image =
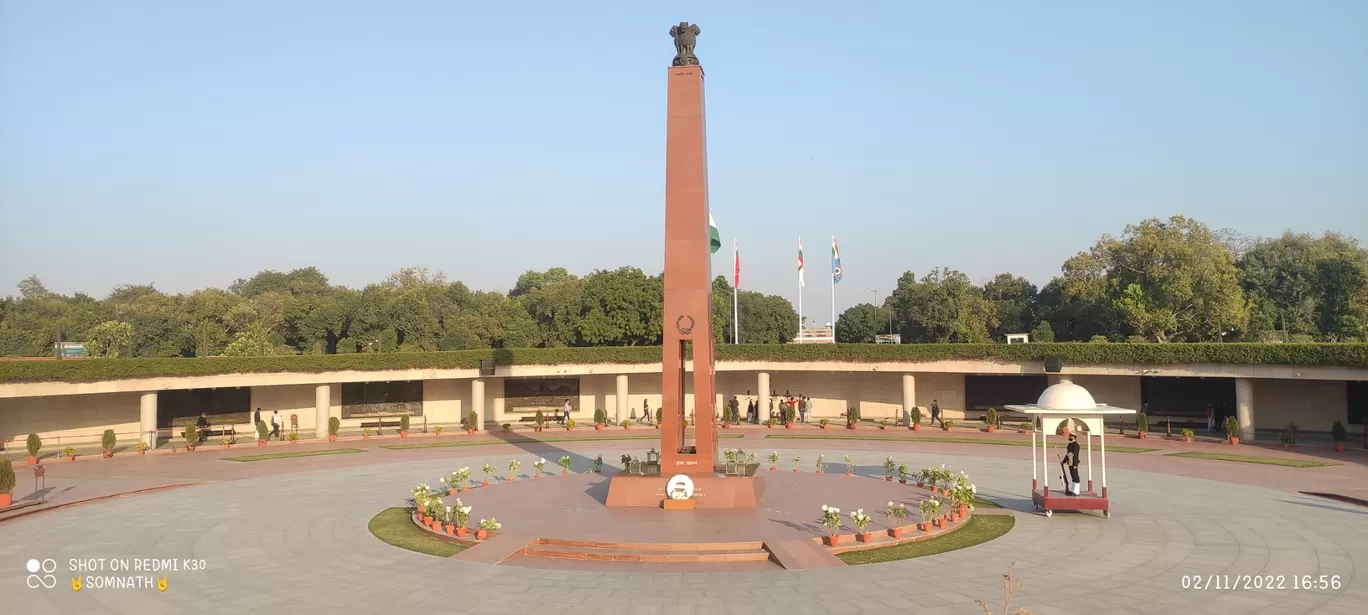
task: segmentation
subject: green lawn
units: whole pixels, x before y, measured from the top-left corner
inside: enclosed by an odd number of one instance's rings
[[[1000,508],[1002,507],[993,501],[978,495],[974,495],[970,503],[977,508]]]
[[[660,436],[654,433],[629,436],[596,436],[582,437],[576,436],[540,439],[521,436],[488,440],[455,440],[406,444],[385,445],[379,448],[393,450],[406,450],[432,448],[459,447],[505,444],[525,444],[538,443],[553,444],[559,442],[582,441],[658,441]],[[718,439],[743,438],[745,434],[719,434]]]
[[[241,462],[250,462],[305,457],[342,454],[359,453],[365,452],[364,450],[355,448],[337,448],[335,449],[329,449],[305,451],[299,451],[280,453],[273,453],[234,457],[227,457],[223,460]]]
[[[837,554],[837,557],[849,565],[888,562],[943,553],[976,545],[998,538],[1012,529],[1016,519],[1010,515],[974,515],[967,525],[946,535],[925,540],[895,546]]]
[[[464,550],[465,546],[446,541],[427,535],[413,523],[408,509],[400,507],[392,507],[381,512],[372,518],[368,525],[369,531],[379,539],[387,544],[412,551],[440,557],[449,557]]]
[[[801,434],[767,434],[765,438],[784,439],[815,439],[890,441],[905,441],[939,443],[956,443],[1028,447],[1032,442],[1012,440],[942,437],[911,436],[905,437],[893,437],[849,434],[829,435]],[[1144,453],[1159,450],[1155,448],[1145,448],[1121,446],[1107,446],[1107,452],[1127,453]],[[1050,448],[1063,449],[1067,447],[1067,442],[1051,443]]]
[[[1282,458],[1250,456],[1233,454],[1201,452],[1181,452],[1167,454],[1167,456],[1207,459],[1234,462],[1269,465],[1297,468],[1305,468],[1322,467],[1340,465],[1336,463]]]

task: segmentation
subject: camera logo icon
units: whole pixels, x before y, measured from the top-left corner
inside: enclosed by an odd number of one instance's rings
[[[28,588],[44,588],[51,589],[55,587],[57,583],[56,577],[51,573],[55,572],[56,566],[55,560],[49,559],[45,559],[41,561],[36,559],[29,559],[26,564],[26,570],[30,573],[27,578],[26,583]],[[40,572],[45,574],[40,575]]]

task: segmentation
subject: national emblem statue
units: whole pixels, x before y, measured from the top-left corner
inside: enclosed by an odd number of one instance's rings
[[[673,60],[672,66],[699,65],[699,61],[694,52],[697,36],[701,32],[698,25],[682,22],[677,26],[672,26],[669,34],[673,37],[676,49],[676,55]]]

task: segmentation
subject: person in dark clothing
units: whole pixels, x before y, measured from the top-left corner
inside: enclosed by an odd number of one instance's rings
[[[199,442],[202,443],[207,439],[207,430],[210,426],[210,424],[205,413],[202,412],[196,421],[196,426],[199,433]]]
[[[933,401],[930,407],[931,417],[931,426],[935,426],[936,422],[940,419],[940,413],[941,411],[937,400],[933,399]],[[942,423],[943,426],[943,420]]]
[[[251,433],[256,433],[257,427],[261,422],[261,409],[262,408],[258,407],[255,412],[253,418],[251,428]]]
[[[1069,436],[1069,442],[1065,456],[1062,462],[1067,475],[1066,490],[1066,494],[1072,496],[1080,495],[1080,486],[1079,463],[1080,447],[1076,440],[1076,435],[1071,433]]]
[[[756,404],[754,399],[749,399],[747,403],[747,422],[754,423],[756,422]]]
[[[734,395],[729,402],[729,408],[730,412],[727,418],[727,422],[739,422],[739,399]]]

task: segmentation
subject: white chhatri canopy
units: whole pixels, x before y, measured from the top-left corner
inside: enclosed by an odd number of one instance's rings
[[[1080,424],[1087,452],[1088,493],[1086,498],[1069,498],[1077,501],[1069,507],[1100,509],[1109,517],[1107,500],[1105,452],[1105,417],[1135,414],[1136,410],[1113,407],[1097,403],[1085,388],[1065,380],[1047,388],[1041,395],[1036,404],[1018,405],[1007,405],[1006,409],[1023,413],[1032,417],[1033,427],[1041,432],[1039,444],[1039,460],[1042,468],[1049,467],[1047,437],[1061,423],[1067,421],[1070,428]],[[1051,515],[1054,498],[1049,495],[1049,469],[1038,475],[1035,430],[1032,434],[1033,499],[1039,508],[1044,507],[1047,516]],[[1101,453],[1101,497],[1096,497],[1092,492],[1091,441],[1094,435],[1098,436]],[[1037,476],[1043,477],[1045,490],[1037,493]]]

